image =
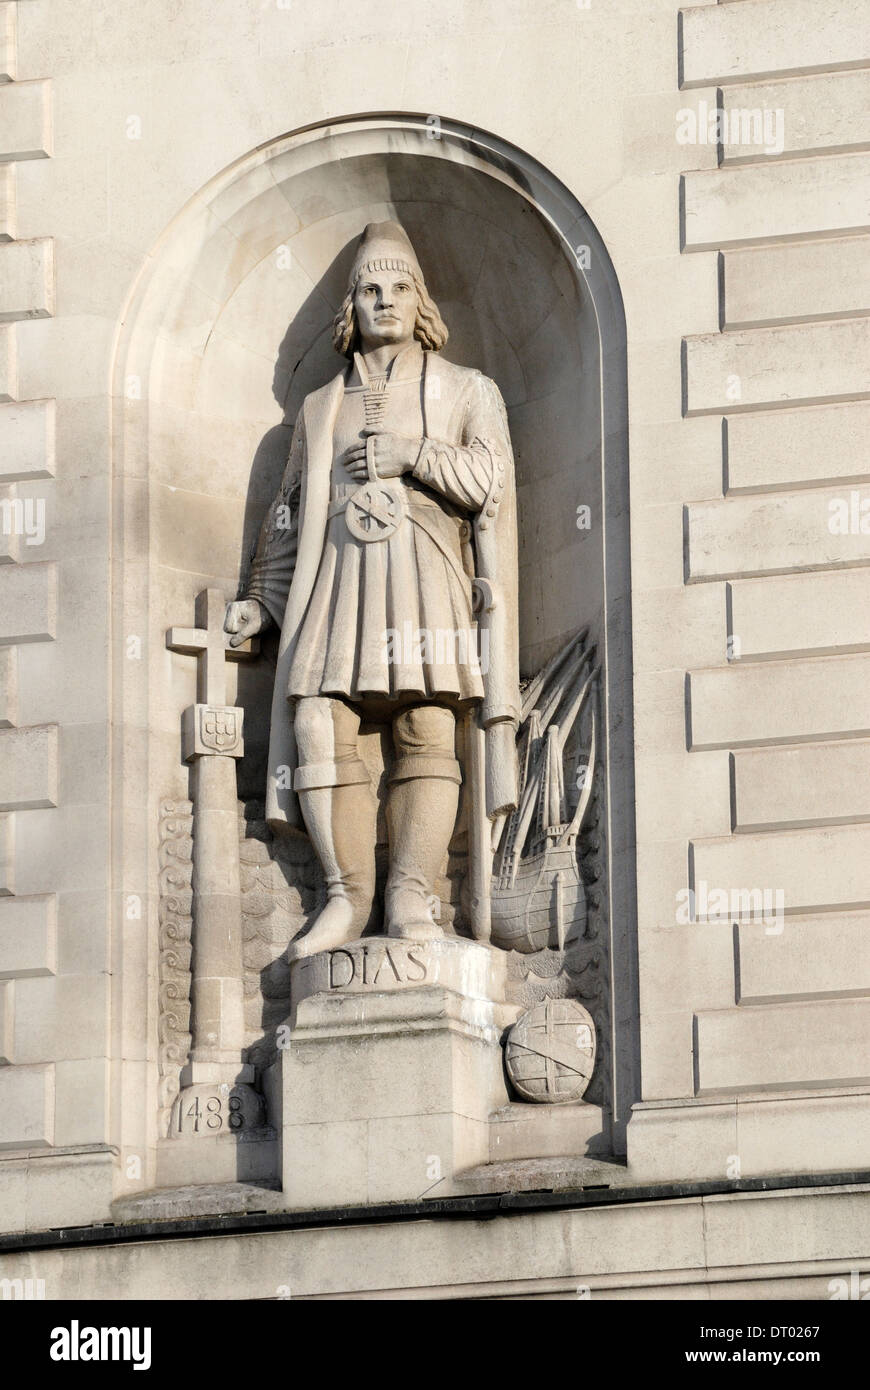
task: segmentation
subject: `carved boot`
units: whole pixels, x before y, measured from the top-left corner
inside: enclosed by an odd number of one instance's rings
[[[371,913],[375,889],[375,851],[377,806],[365,766],[358,757],[356,742],[360,715],[341,701],[313,696],[299,701],[295,722],[300,761],[293,780],[309,836],[320,861],[326,881],[327,903],[307,932],[290,945],[288,957],[291,961],[340,946],[361,936]]]
[[[430,899],[455,826],[461,777],[455,754],[455,715],[449,708],[428,704],[403,709],[393,720],[393,736],[396,758],[390,778],[387,817],[390,844],[390,867],[385,893],[385,930],[390,936],[426,939],[443,935],[432,915]]]
[[[435,882],[448,848],[455,824],[458,804],[458,781],[442,776],[414,777],[391,785],[387,809],[390,844],[390,868],[385,893],[385,929],[389,936],[424,940],[444,934],[432,916],[431,903]]]
[[[288,955],[290,961],[341,946],[361,936],[370,916],[375,892],[375,802],[367,784],[299,791],[300,803],[308,832],[323,868],[326,881],[327,902],[307,932],[291,944]]]

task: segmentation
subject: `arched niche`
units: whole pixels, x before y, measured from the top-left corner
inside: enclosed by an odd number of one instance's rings
[[[599,829],[612,982],[608,1016],[613,1034],[612,1108],[616,1148],[637,1092],[626,375],[624,318],[616,276],[600,236],[577,200],[537,162],[491,135],[444,120],[392,115],[349,119],[291,134],[253,151],[209,183],[180,213],[147,259],[125,310],[115,358],[116,623],[148,634],[146,670],[117,658],[117,726],[147,730],[147,753],[121,738],[114,772],[120,856],[128,880],[132,854],[152,907],[157,866],[153,832],[163,797],[188,795],[178,744],[178,714],[191,699],[193,658],[173,656],[164,649],[165,629],[192,622],[194,595],[208,585],[234,595],[265,508],[277,488],[300,400],[341,368],[330,343],[330,324],[343,295],[356,237],[367,222],[395,218],[407,228],[451,336],[444,356],[494,377],[507,404],[517,468],[520,545],[520,628],[522,673],[531,675],[579,626],[589,623],[602,666],[604,816]],[[270,671],[264,662],[242,682],[249,752],[243,777],[256,782],[267,736]]]

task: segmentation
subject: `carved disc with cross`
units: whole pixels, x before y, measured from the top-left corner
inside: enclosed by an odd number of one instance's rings
[[[505,1050],[506,1069],[513,1086],[523,1099],[538,1102],[559,1104],[579,1100],[589,1084],[595,1065],[596,1047],[595,1025],[589,1012],[575,999],[548,998],[521,1016],[508,1032]]]
[[[404,506],[402,488],[378,481],[363,484],[348,500],[345,513],[347,529],[354,538],[363,542],[384,541],[394,534],[403,520]]]

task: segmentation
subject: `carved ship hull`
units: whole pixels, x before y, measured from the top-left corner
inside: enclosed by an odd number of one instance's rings
[[[583,935],[587,920],[587,902],[578,862],[577,840],[589,805],[595,762],[595,710],[591,707],[588,763],[573,816],[566,796],[564,759],[567,740],[578,724],[598,673],[589,669],[593,651],[584,649],[585,630],[572,639],[530,683],[525,693],[520,742],[521,785],[518,805],[503,827],[491,889],[491,939],[495,946],[525,954],[551,949],[563,950],[566,944]]]
[[[572,836],[571,844],[549,844],[521,861],[512,884],[505,887],[494,885],[492,892],[492,942],[501,948],[527,954],[546,949],[563,949],[568,940],[582,935],[585,929],[587,914],[585,889],[578,869],[576,844]]]

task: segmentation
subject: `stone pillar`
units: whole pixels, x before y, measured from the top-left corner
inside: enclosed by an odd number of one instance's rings
[[[289,1210],[413,1200],[447,1193],[454,1176],[489,1159],[489,1116],[507,1101],[501,1040],[520,1009],[505,1003],[506,955],[488,946],[455,937],[419,942],[372,937],[295,962],[292,973],[293,1010],[288,1044],[281,1054],[283,1101],[283,1189]]]
[[[188,1180],[219,1180],[241,1176],[232,1147],[221,1142],[228,1137],[243,1138],[264,1124],[264,1103],[252,1086],[255,1068],[244,1061],[244,1031],[238,813],[235,761],[243,755],[243,709],[226,704],[225,659],[249,656],[251,647],[228,649],[223,627],[225,601],[218,590],[206,590],[198,596],[195,629],[171,629],[166,640],[170,649],[195,653],[200,656],[197,685],[198,702],[184,712],[182,724],[182,755],[193,767],[193,923],[191,977],[191,1049],[170,1119],[170,1139],[193,1141],[198,1148],[212,1140],[190,1179],[190,1157],[184,1158]]]
[[[240,1064],[244,1041],[240,883],[235,765],[234,756],[197,755],[193,770],[195,814],[192,882],[195,914],[193,941],[191,998],[193,1043],[187,1071],[190,1081],[219,1079],[228,1069],[237,1071],[236,1080],[253,1081],[253,1068]]]

